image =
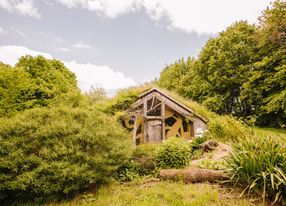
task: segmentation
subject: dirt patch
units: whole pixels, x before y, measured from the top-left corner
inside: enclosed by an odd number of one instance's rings
[[[232,150],[230,146],[222,143],[218,143],[218,145],[213,152],[213,155],[211,159],[214,160],[220,160],[228,155],[231,151]]]
[[[217,143],[217,146],[213,147],[212,146],[213,150],[212,151],[206,152],[198,159],[192,160],[190,163],[190,168],[193,168],[199,166],[202,161],[207,160],[219,161],[221,160],[228,155],[231,151],[232,150],[230,146],[222,143]]]

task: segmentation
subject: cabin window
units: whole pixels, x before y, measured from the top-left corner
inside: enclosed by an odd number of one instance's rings
[[[162,105],[160,100],[155,97],[152,98],[148,100],[147,101],[147,116],[161,116],[161,107]]]
[[[129,124],[132,125],[134,124],[135,120],[136,117],[133,115],[132,115],[129,120]]]
[[[131,110],[130,111],[130,112],[139,114],[143,112],[143,104],[140,104],[140,105],[136,107]]]
[[[169,126],[173,126],[177,120],[172,116],[168,118],[165,120],[166,125]]]
[[[188,124],[185,119],[184,119],[182,123],[184,132],[188,132],[189,131]]]

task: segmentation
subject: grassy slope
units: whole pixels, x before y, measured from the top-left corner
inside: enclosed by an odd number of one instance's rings
[[[160,206],[181,206],[185,205],[192,206],[214,206],[218,205],[239,206],[237,205],[246,206],[259,205],[261,204],[254,199],[248,198],[239,199],[237,192],[232,192],[226,188],[222,188],[218,185],[212,185],[204,183],[196,184],[189,184],[169,182],[135,182],[123,184],[114,183],[107,187],[101,188],[96,195],[92,193],[87,194],[81,197],[78,197],[72,201],[59,204],[51,204],[48,206],[73,206],[77,205],[110,206],[153,206],[153,205]]]
[[[253,133],[258,136],[270,136],[286,138],[286,130],[274,128],[260,128],[256,127],[254,128],[253,129]],[[251,127],[250,130],[252,129]]]

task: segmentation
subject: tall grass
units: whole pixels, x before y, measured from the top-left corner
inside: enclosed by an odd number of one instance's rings
[[[226,160],[229,168],[228,172],[232,183],[237,184],[242,186],[246,186],[244,192],[242,193],[254,191],[259,193],[262,197],[264,202],[267,197],[274,202],[272,203],[279,203],[286,204],[286,143],[285,138],[269,137],[264,138],[255,136],[245,138],[243,141],[234,145],[233,151]]]

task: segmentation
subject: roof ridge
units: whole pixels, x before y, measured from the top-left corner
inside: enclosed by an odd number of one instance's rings
[[[191,113],[192,113],[199,118],[205,122],[208,122],[206,118],[203,117],[199,114],[195,113],[193,109],[189,107],[179,100],[177,100],[170,95],[171,94],[165,94],[168,92],[165,92],[157,87],[153,87],[148,90],[142,93],[139,97],[139,99],[142,98],[148,94],[154,91],[156,91],[163,95],[167,98],[169,99],[178,105],[189,111]]]

